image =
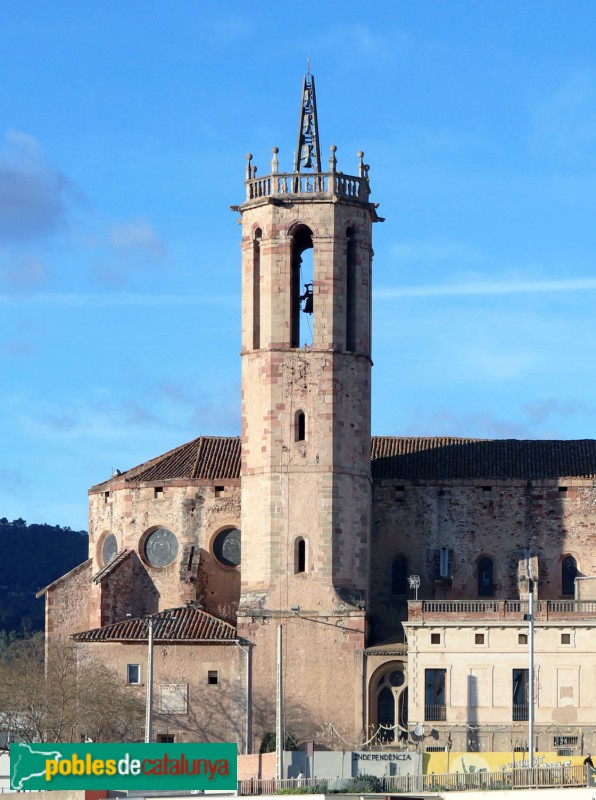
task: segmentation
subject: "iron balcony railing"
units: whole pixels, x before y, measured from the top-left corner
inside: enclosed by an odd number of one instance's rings
[[[527,721],[529,717],[529,708],[528,704],[513,704],[512,709],[512,721]]]
[[[446,706],[442,704],[432,704],[430,705],[425,705],[425,721],[446,721]]]

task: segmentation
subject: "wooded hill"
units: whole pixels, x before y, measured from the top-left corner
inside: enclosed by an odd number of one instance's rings
[[[44,524],[27,524],[22,518],[9,522],[6,518],[0,518],[0,630],[29,633],[44,628],[44,598],[36,600],[35,593],[86,559],[88,554],[88,534],[84,531],[74,531],[69,528]]]

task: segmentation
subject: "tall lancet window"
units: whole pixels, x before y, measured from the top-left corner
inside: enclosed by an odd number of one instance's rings
[[[261,292],[261,274],[260,255],[262,232],[260,228],[257,228],[254,234],[253,243],[253,349],[259,349],[261,345],[260,336],[260,314]]]
[[[291,346],[296,348],[311,345],[313,340],[314,293],[313,274],[313,246],[312,233],[308,227],[300,226],[293,234],[291,247],[292,259],[291,292]]]
[[[561,568],[561,594],[568,596],[574,596],[575,592],[575,580],[578,575],[577,563],[574,557],[568,554],[562,561]]]
[[[356,261],[355,230],[351,226],[347,231],[346,236],[346,342],[346,350],[352,352],[356,350]]]
[[[305,441],[306,437],[306,418],[305,414],[302,410],[298,410],[295,415],[295,423],[294,438],[297,442],[301,441]]]

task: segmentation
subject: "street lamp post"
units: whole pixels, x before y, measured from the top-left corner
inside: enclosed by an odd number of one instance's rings
[[[152,743],[153,705],[153,655],[154,633],[154,623],[155,621],[153,617],[148,617],[143,620],[147,626],[148,632],[147,676],[146,681],[146,704],[145,727],[145,743]]]
[[[410,588],[415,590],[415,599],[418,600],[418,590],[420,586],[420,575],[411,575],[408,579]]]

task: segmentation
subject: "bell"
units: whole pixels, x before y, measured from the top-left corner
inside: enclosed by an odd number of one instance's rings
[[[300,298],[300,302],[304,301],[303,313],[309,314],[313,314],[313,297],[312,284],[306,284],[304,294]]]

